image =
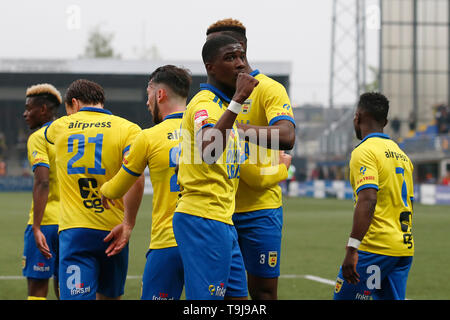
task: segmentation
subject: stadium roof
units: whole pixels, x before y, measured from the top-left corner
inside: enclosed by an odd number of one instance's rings
[[[126,60],[102,58],[96,59],[75,59],[71,60],[59,59],[0,59],[0,73],[65,73],[88,74],[147,74],[161,65],[170,64],[187,68],[191,71],[193,75],[206,75],[203,63],[200,61],[183,61],[161,60],[157,61],[151,60]],[[281,62],[252,62],[251,64],[254,69],[258,69],[265,74],[276,75],[290,75],[293,65],[289,62]]]

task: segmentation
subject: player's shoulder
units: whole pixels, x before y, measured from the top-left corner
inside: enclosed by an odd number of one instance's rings
[[[213,92],[208,90],[201,90],[192,98],[188,105],[187,105],[185,114],[188,116],[192,115],[192,112],[196,112],[200,109],[208,109],[217,105],[219,105],[223,104],[222,100]]]
[[[42,127],[40,128],[29,135],[27,142],[27,147],[30,148],[38,143],[40,143],[44,141],[46,141],[44,136],[45,128]]]
[[[135,130],[141,131],[141,127],[137,124],[129,120],[119,116],[110,114],[108,117],[109,121],[111,122],[111,126],[115,125],[116,124],[120,126],[121,128],[125,128],[127,130],[132,130],[137,131]]]
[[[351,159],[354,160],[360,159],[362,157],[370,156],[374,156],[376,149],[374,149],[373,144],[372,145],[373,140],[368,139],[362,141],[352,150],[351,155]]]
[[[259,73],[259,69],[254,71],[254,76],[259,82],[257,86],[256,85],[256,89],[260,90],[275,89],[281,90],[285,90],[285,88],[281,83],[270,77],[260,72]]]

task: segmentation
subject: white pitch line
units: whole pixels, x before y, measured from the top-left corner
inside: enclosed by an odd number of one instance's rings
[[[312,275],[301,275],[291,274],[288,274],[284,275],[280,275],[280,278],[288,279],[303,278],[314,281],[322,283],[331,285],[335,285],[335,282],[331,280]],[[0,280],[22,280],[26,278],[22,276],[0,276]],[[127,279],[142,279],[142,276],[134,275],[129,275],[128,274]]]

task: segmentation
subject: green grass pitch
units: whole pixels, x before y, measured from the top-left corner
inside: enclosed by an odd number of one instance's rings
[[[351,228],[353,211],[353,201],[329,199],[284,198],[284,221],[281,260],[281,276],[279,280],[279,299],[300,300],[327,300],[332,298],[334,288],[330,281],[334,281],[343,258],[345,245]],[[415,255],[408,282],[407,299],[444,300],[450,299],[450,243],[447,239],[450,222],[450,206],[434,206],[416,205],[413,223],[413,232],[415,239]],[[0,193],[0,300],[17,300],[26,299],[26,280],[21,275],[23,237],[31,199],[31,193]],[[130,244],[129,268],[125,291],[123,299],[140,299],[141,279],[145,263],[145,254],[149,245],[152,196],[144,196]],[[48,299],[56,299],[50,287]],[[313,280],[309,276],[319,277]]]

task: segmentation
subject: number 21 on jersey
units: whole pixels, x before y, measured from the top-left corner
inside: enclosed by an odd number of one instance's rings
[[[76,166],[76,162],[85,156],[86,137],[82,134],[74,134],[68,137],[68,152],[71,153],[75,152],[75,145],[77,145],[77,150],[73,157],[68,161],[67,166],[67,170],[68,174],[85,174],[87,169],[87,174],[95,174],[104,175],[106,171],[102,166],[101,160],[102,156],[103,134],[98,134],[94,137],[88,137],[87,143],[91,143],[95,145],[94,160],[94,166],[86,168],[83,166]],[[77,144],[74,142],[77,141]]]

